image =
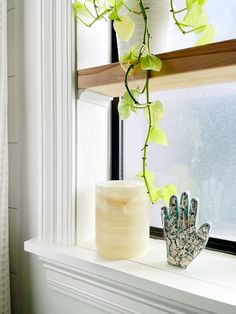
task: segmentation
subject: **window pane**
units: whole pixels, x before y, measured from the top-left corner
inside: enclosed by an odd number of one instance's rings
[[[183,191],[189,191],[193,197],[197,197],[200,201],[199,216],[199,224],[206,222],[212,222],[211,236],[236,240],[236,204],[235,200],[236,190],[236,83],[161,92],[152,95],[152,99],[159,99],[163,102],[165,109],[165,114],[160,126],[167,133],[169,145],[164,146],[150,144],[148,148],[148,167],[154,171],[156,176],[156,183],[160,186],[171,183],[175,184],[179,194]],[[124,122],[124,178],[134,178],[136,173],[141,170],[142,149],[147,128],[147,124],[142,112],[138,112]],[[161,203],[153,206],[151,210],[151,225],[161,227],[160,212]]]

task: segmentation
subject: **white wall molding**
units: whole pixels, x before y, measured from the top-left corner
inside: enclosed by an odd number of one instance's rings
[[[75,189],[76,183],[75,176],[76,172],[75,149],[75,125],[76,113],[75,90],[74,29],[73,14],[72,9],[71,0],[41,0],[41,98],[41,108],[39,108],[38,122],[39,184],[38,198],[39,210],[39,220],[38,236],[40,241],[47,242],[54,242],[66,245],[73,245],[75,242]]]
[[[47,259],[41,259],[46,270],[46,276],[48,285],[55,290],[86,303],[103,310],[108,313],[115,314],[119,313],[126,314],[141,314],[146,313],[150,314],[161,313],[167,313],[171,314],[212,313],[193,306],[191,307],[179,302],[175,302],[169,298],[158,295],[158,290],[156,293],[152,293],[143,289],[142,286],[138,286],[134,287],[127,282],[121,283],[114,278],[107,278],[100,275],[77,268],[64,265],[60,263],[55,263]],[[117,302],[112,302],[111,300],[115,300]],[[124,306],[121,304],[127,304]]]
[[[93,91],[92,90],[80,89],[79,92],[79,100],[82,101],[105,107],[109,107],[111,102],[113,98]]]
[[[76,101],[75,79],[76,78],[74,45],[74,21],[71,0],[41,0],[41,106],[38,111],[38,135],[39,185],[38,197],[39,211],[38,236],[40,241],[69,245],[83,242],[94,235],[94,186],[96,182],[108,179],[110,174],[110,104],[111,98],[91,91],[80,91],[78,104]]]
[[[110,300],[103,298],[105,297],[98,297],[98,295],[93,293],[86,292],[85,290],[73,285],[69,284],[64,284],[61,280],[57,280],[52,278],[54,274],[53,273],[48,271],[47,274],[47,281],[48,285],[50,288],[70,297],[75,299],[81,302],[83,302],[101,310],[105,313],[118,314],[116,313],[127,314],[138,314],[141,312],[134,311],[114,302],[108,301]]]
[[[79,153],[77,157],[77,240],[77,245],[89,239],[94,237],[95,231],[95,184],[98,182],[108,180],[110,177],[110,122],[110,108],[111,98],[88,90],[82,90],[79,97],[77,111],[77,130],[78,134],[77,141],[77,150]]]
[[[232,273],[230,265],[234,264],[236,258],[213,252],[205,252],[205,256],[199,264],[187,273],[177,269],[172,269],[164,262],[166,258],[164,248],[166,244],[162,241],[150,240],[150,249],[146,255],[147,266],[143,262],[143,255],[133,260],[110,261],[102,258],[91,243],[84,244],[84,248],[80,247],[64,247],[41,244],[34,240],[30,240],[24,244],[26,250],[39,256],[46,270],[46,275],[48,286],[61,293],[110,313],[133,314],[216,314],[234,314],[236,306],[235,295],[236,287],[234,278],[230,274]],[[215,263],[214,268],[223,269],[223,265],[228,265],[224,271],[225,278],[232,277],[226,284],[222,278],[216,279],[213,272],[210,276],[203,273],[208,260],[210,264]],[[161,261],[156,257],[161,255]]]

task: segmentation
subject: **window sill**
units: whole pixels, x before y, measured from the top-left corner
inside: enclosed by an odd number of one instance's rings
[[[104,310],[109,313],[150,313],[225,313],[236,313],[236,257],[206,250],[185,270],[173,267],[166,263],[165,243],[161,240],[150,239],[150,246],[145,254],[129,260],[112,261],[102,258],[97,251],[93,240],[79,247],[65,247],[40,243],[33,239],[25,242],[25,250],[39,256],[47,270],[47,282],[50,287],[63,293]]]

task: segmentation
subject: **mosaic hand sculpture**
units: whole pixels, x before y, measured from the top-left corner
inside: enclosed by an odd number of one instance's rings
[[[203,250],[207,243],[209,235],[210,225],[207,223],[203,224],[197,231],[195,224],[196,220],[198,204],[197,200],[193,198],[189,205],[189,198],[187,193],[183,192],[181,196],[180,204],[179,205],[177,197],[173,195],[170,200],[169,209],[167,207],[163,207],[161,211],[163,228],[164,233],[164,237],[166,241],[167,251],[167,260],[170,265],[177,266],[182,268],[186,268],[199,253]]]

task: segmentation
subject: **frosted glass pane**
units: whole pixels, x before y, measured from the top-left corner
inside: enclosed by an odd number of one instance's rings
[[[152,95],[152,99],[160,99],[165,107],[165,116],[160,125],[167,133],[169,145],[164,147],[150,143],[148,154],[148,165],[155,173],[157,179],[156,183],[160,186],[173,182],[177,187],[179,193],[183,191],[188,191],[200,200],[199,223],[212,222],[211,236],[236,240],[236,204],[235,200],[236,190],[236,83],[164,92]],[[134,178],[136,173],[141,170],[141,150],[146,132],[147,125],[142,112],[134,115],[124,123],[124,178]],[[151,226],[161,226],[160,219],[160,212],[161,202],[151,208]]]

